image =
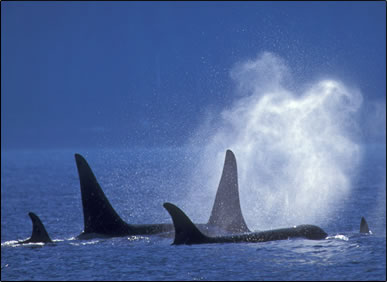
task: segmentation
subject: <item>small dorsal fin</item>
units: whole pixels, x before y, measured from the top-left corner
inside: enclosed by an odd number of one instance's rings
[[[31,238],[24,242],[25,243],[51,243],[52,241],[49,236],[44,226],[41,221],[37,215],[29,211],[29,215],[31,219],[33,226]]]
[[[364,217],[361,218],[360,229],[360,233],[368,233],[370,232],[369,229],[368,225]]]
[[[236,159],[235,156],[231,150],[227,150],[222,174],[215,199],[210,218],[209,219],[208,224],[218,226],[227,231],[235,233],[246,232],[250,232],[242,214],[239,196],[238,179]]]
[[[75,154],[75,158],[79,176],[83,209],[84,221],[84,233],[96,233],[109,235],[112,234],[116,235],[127,234],[129,229],[131,228],[130,225],[124,222],[113,208],[102,190],[86,160],[79,154]]]
[[[183,211],[182,211],[176,206],[170,203],[164,203],[163,205],[168,211],[172,218],[175,229],[175,235],[174,244],[178,245],[181,244],[189,244],[187,245],[194,244],[205,243],[208,237],[203,234],[194,224]]]

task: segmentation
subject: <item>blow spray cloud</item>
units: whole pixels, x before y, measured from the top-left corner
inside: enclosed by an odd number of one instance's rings
[[[236,85],[235,100],[232,105],[223,110],[219,117],[212,117],[191,142],[196,145],[201,140],[206,140],[205,144],[201,141],[204,151],[193,176],[193,182],[196,187],[189,196],[207,204],[209,213],[218,183],[226,149],[232,149],[237,157],[240,195],[242,210],[248,225],[252,229],[273,228],[305,223],[318,223],[319,219],[329,217],[330,207],[337,204],[349,193],[351,185],[351,176],[361,161],[361,146],[355,142],[357,129],[356,116],[362,102],[362,95],[358,90],[349,88],[342,82],[332,79],[325,79],[311,83],[301,91],[290,90],[287,83],[291,77],[290,69],[281,58],[266,51],[253,60],[237,63],[230,73]],[[204,190],[198,197],[198,187]]]

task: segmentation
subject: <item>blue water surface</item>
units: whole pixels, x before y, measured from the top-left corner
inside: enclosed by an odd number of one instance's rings
[[[329,234],[328,239],[315,241],[300,239],[259,243],[213,244],[186,246],[171,246],[173,239],[156,236],[140,236],[104,239],[78,240],[73,238],[83,230],[83,219],[78,177],[73,153],[80,153],[86,157],[112,205],[127,223],[149,223],[172,222],[162,205],[166,201],[180,205],[188,194],[184,184],[200,153],[184,149],[169,148],[120,150],[31,150],[2,151],[1,160],[1,280],[8,280],[386,280],[386,154],[385,144],[368,146],[360,173],[353,185],[350,196],[346,197],[330,219],[318,224]],[[46,245],[35,244],[19,245],[14,242],[31,236],[32,225],[28,215],[29,210],[35,212],[41,219],[55,243]],[[371,235],[358,234],[361,215],[365,216],[372,231]]]

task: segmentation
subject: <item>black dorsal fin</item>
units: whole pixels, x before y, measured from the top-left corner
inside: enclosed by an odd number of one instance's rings
[[[208,237],[203,234],[185,214],[185,213],[176,206],[170,203],[164,203],[163,205],[168,211],[172,218],[175,229],[175,235],[174,244],[178,245],[181,244],[198,244],[207,242]]]
[[[75,156],[80,182],[81,193],[84,219],[84,233],[96,233],[108,235],[114,235],[127,234],[131,227],[123,221],[113,208],[102,190],[86,160],[79,154],[75,154]]]
[[[242,214],[239,196],[238,179],[236,159],[235,156],[231,150],[227,150],[222,174],[218,188],[215,200],[209,220],[207,224],[218,226],[227,231],[235,233],[246,232],[250,232]]]
[[[370,232],[369,229],[368,225],[364,217],[361,218],[360,229],[360,233],[368,233]]]
[[[41,221],[37,215],[29,211],[29,215],[31,219],[33,226],[31,238],[24,242],[27,243],[51,243],[52,241],[49,236],[44,226]]]

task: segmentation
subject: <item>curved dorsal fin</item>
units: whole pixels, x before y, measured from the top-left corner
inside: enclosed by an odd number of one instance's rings
[[[361,218],[360,229],[360,233],[368,233],[370,232],[369,229],[368,225],[364,217]]]
[[[123,221],[113,208],[102,190],[86,160],[79,154],[75,154],[76,162],[79,176],[84,218],[84,233],[96,233],[109,235],[110,234],[118,235],[121,234],[127,234],[131,226]]]
[[[215,200],[208,223],[212,225],[218,226],[227,231],[236,233],[245,232],[250,232],[242,214],[239,196],[238,179],[236,159],[235,156],[231,150],[227,150],[222,174],[218,188]]]
[[[208,237],[203,234],[185,214],[185,213],[176,206],[170,203],[164,203],[163,206],[168,211],[172,218],[175,229],[175,235],[174,244],[178,245],[179,244],[189,244],[187,245],[194,244],[205,243]]]
[[[31,219],[33,226],[31,238],[24,242],[25,243],[47,243],[52,242],[44,226],[41,221],[37,215],[29,211],[29,215]]]

